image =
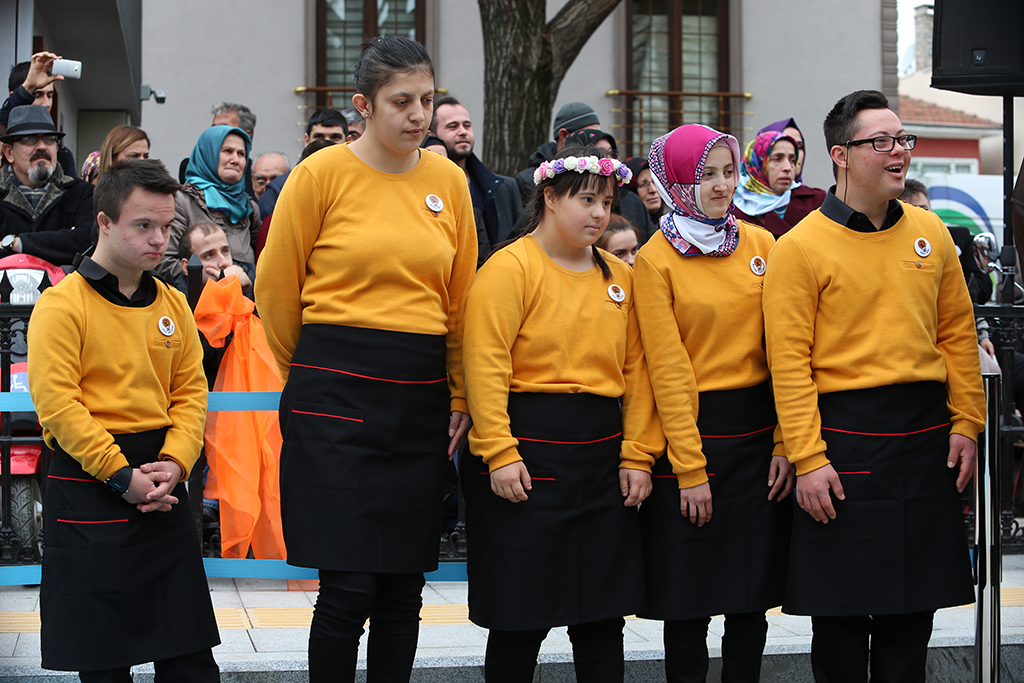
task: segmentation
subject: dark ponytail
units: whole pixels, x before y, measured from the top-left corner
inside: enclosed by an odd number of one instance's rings
[[[544,189],[550,187],[558,197],[567,196],[572,197],[592,184],[609,183],[613,189],[614,203],[618,201],[619,191],[616,178],[611,176],[602,176],[589,173],[564,172],[549,179],[544,179],[535,186],[527,202],[525,213],[517,230],[510,239],[495,246],[491,253],[492,254],[534,231],[538,227],[546,209],[545,204]],[[588,156],[595,156],[599,158],[610,158],[606,151],[598,147],[569,144],[564,147],[555,155],[554,159],[563,159],[569,156],[583,157]],[[612,275],[610,268],[597,247],[591,245],[593,256],[605,279],[611,279]]]

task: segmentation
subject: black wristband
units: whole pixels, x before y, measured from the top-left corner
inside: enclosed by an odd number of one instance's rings
[[[132,476],[132,468],[126,466],[118,471],[104,482],[109,488],[115,491],[121,496],[128,490]]]

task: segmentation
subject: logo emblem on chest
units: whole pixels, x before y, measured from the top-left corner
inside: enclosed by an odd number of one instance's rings
[[[157,323],[160,331],[164,336],[169,337],[174,334],[176,327],[174,321],[167,316],[162,316]]]

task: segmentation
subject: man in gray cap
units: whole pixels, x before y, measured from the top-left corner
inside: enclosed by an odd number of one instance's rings
[[[599,119],[592,107],[580,102],[572,102],[563,106],[556,115],[553,126],[553,135],[554,139],[539,146],[529,159],[527,168],[517,174],[516,179],[523,202],[527,201],[533,190],[533,173],[542,162],[552,160],[557,152],[564,146],[567,137],[581,129],[599,129]]]
[[[553,129],[555,139],[538,147],[529,160],[529,167],[517,174],[516,179],[524,205],[528,203],[534,187],[533,176],[536,169],[543,161],[551,161],[561,148],[570,143],[602,147],[617,157],[617,149],[613,136],[599,130],[600,124],[597,114],[590,106],[580,102],[573,102],[563,106],[555,117]],[[639,197],[631,192],[621,192],[618,205],[614,206],[612,211],[626,217],[640,232],[645,243],[656,228]],[[585,135],[579,131],[590,131],[590,135]]]
[[[36,256],[57,265],[71,265],[77,253],[82,253],[92,245],[93,220],[93,186],[85,181],[67,176],[56,159],[59,140],[65,135],[56,130],[47,108],[37,105],[26,105],[12,109],[8,123],[7,134],[0,137],[5,164],[0,172],[0,256],[21,253]]]

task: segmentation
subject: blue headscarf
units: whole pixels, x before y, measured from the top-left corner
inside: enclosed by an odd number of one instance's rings
[[[230,134],[236,134],[244,140],[247,159],[251,149],[251,141],[247,133],[239,128],[218,124],[207,129],[200,135],[187,164],[185,181],[203,191],[207,208],[224,212],[232,224],[237,224],[253,213],[249,197],[245,190],[244,176],[234,184],[227,184],[218,176],[219,156],[225,137]]]

